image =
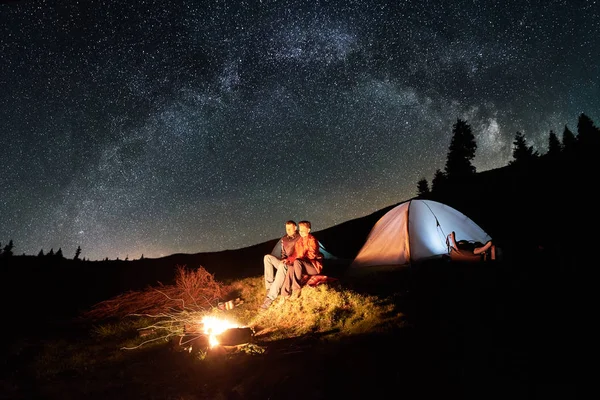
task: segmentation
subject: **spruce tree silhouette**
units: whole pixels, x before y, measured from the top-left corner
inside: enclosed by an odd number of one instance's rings
[[[562,146],[556,134],[553,130],[550,130],[548,141],[548,150],[546,154],[549,158],[554,159],[555,159],[559,158],[562,152]]]
[[[447,179],[445,173],[438,168],[435,172],[433,177],[432,182],[431,192],[434,193],[440,192],[442,190],[446,187]]]
[[[467,122],[459,118],[453,126],[453,136],[450,144],[445,167],[445,173],[449,181],[458,181],[470,177],[475,174],[476,169],[471,163],[475,155],[477,145],[470,126]]]
[[[12,238],[7,245],[3,248],[1,255],[4,257],[9,257],[13,255],[13,250],[14,246]]]
[[[596,152],[598,147],[600,146],[600,129],[594,125],[593,121],[585,114],[581,113],[578,119],[577,130],[578,132],[576,137],[578,146],[583,153]]]
[[[513,143],[513,160],[509,162],[510,165],[529,166],[535,160],[539,157],[538,152],[533,150],[533,146],[527,146],[527,142],[524,135],[520,132],[516,132],[516,134]]]
[[[78,248],[77,248],[73,259],[75,260],[79,260],[79,257],[81,253],[81,248],[79,245]]]
[[[422,198],[426,197],[430,195],[430,191],[429,186],[427,179],[423,178],[417,182],[417,189],[418,193],[417,196]]]

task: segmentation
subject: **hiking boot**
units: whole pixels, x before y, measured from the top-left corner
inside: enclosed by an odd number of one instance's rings
[[[268,297],[266,297],[263,303],[260,307],[260,309],[264,310],[268,309],[271,304],[274,301]]]

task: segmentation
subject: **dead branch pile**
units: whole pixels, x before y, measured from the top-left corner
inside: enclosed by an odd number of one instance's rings
[[[186,311],[205,311],[216,305],[225,292],[226,288],[222,283],[215,281],[213,275],[209,273],[201,266],[196,271],[188,270],[182,266],[177,266],[175,285],[164,285],[160,283],[158,287],[150,287],[142,291],[131,291],[96,304],[88,311],[83,314],[83,318],[94,320],[103,320],[111,318],[120,318],[134,314],[159,314]]]

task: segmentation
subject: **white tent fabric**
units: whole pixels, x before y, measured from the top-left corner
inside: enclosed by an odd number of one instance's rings
[[[475,241],[485,243],[492,238],[471,219],[450,206],[431,200],[412,199],[398,205],[389,211],[378,220],[371,230],[363,246],[349,267],[349,273],[364,272],[373,268],[380,269],[390,269],[426,259],[448,254],[448,246],[446,240],[449,233],[454,231],[458,240]]]

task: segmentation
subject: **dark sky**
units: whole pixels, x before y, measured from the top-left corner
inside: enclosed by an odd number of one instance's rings
[[[583,112],[600,126],[600,3],[596,1],[466,1],[347,1],[178,1],[0,1],[0,244],[13,240],[15,255],[62,250],[71,259],[78,245],[88,260],[136,258],[241,248],[283,235],[285,219],[309,219],[315,232],[416,196],[416,181],[425,177],[430,183],[436,169],[443,169],[454,124],[459,117],[471,125],[478,147],[473,163],[479,172],[506,165],[512,158],[512,142],[518,130],[540,154],[546,151],[550,129],[561,138],[565,124],[575,133],[578,115]]]

